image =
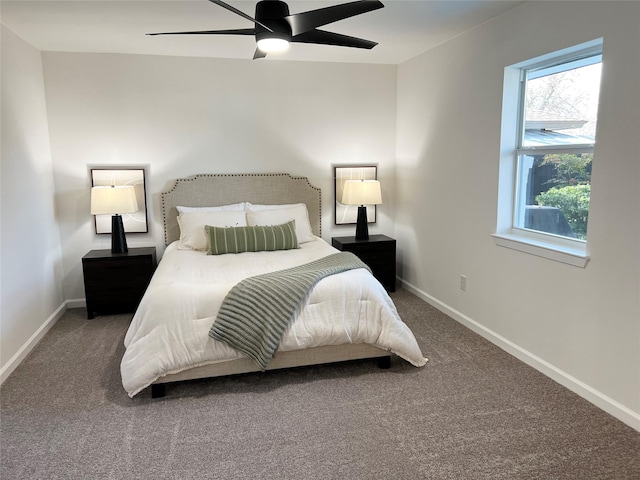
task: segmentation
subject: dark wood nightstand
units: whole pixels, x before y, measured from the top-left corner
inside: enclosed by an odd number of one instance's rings
[[[370,235],[368,240],[356,240],[354,236],[344,237],[332,237],[332,245],[339,250],[352,252],[371,268],[373,274],[382,284],[389,291],[394,292],[396,281],[396,240],[384,235]]]
[[[135,311],[151,279],[157,264],[155,247],[146,247],[142,248],[130,248],[127,253],[113,253],[109,250],[93,250],[87,253],[82,259],[87,310],[87,315],[90,320],[97,314],[110,313],[127,313]]]

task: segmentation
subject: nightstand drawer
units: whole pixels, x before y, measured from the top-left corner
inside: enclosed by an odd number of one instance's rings
[[[95,313],[125,313],[134,311],[142,297],[147,286],[141,289],[123,288],[113,288],[108,290],[100,289],[96,290],[90,297],[87,303],[92,305],[91,310]]]
[[[85,284],[113,284],[117,283],[121,287],[129,285],[137,285],[148,280],[155,267],[152,258],[148,257],[137,257],[124,261],[117,259],[109,259],[88,261],[83,264]]]

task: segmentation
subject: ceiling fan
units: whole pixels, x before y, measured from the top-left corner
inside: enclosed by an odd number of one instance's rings
[[[262,0],[257,3],[255,11],[255,19],[221,0],[208,0],[254,23],[254,28],[202,31],[150,33],[146,35],[254,35],[258,44],[253,59],[266,57],[267,53],[286,50],[290,42],[318,44],[370,49],[378,43],[367,40],[317,29],[322,26],[384,7],[379,0],[360,0],[290,15],[288,6],[285,2],[278,0]]]

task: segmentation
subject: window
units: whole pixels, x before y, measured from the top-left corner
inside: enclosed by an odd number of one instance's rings
[[[587,44],[509,67],[505,71],[501,149],[500,188],[496,242],[501,245],[585,267],[588,260],[586,250],[591,184],[591,170],[596,139],[596,128],[602,57],[602,40]]]

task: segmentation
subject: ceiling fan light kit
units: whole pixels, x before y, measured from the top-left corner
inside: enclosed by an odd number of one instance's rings
[[[287,4],[279,0],[261,0],[256,4],[255,19],[221,0],[208,0],[254,23],[254,28],[202,31],[152,33],[147,35],[253,35],[258,43],[253,59],[264,58],[268,53],[281,52],[288,49],[290,43],[304,43],[339,46],[368,49],[373,48],[377,43],[371,41],[317,29],[319,27],[384,7],[380,0],[360,0],[291,15]]]
[[[257,41],[257,46],[262,52],[267,53],[275,53],[285,51],[288,49],[290,44],[288,40],[280,38],[264,38]]]

